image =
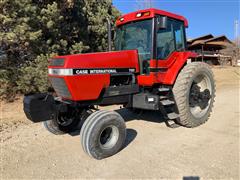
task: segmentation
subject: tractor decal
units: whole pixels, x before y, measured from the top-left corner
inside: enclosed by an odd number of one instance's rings
[[[134,68],[106,68],[82,69],[69,69],[49,68],[49,75],[65,75],[63,76],[70,75],[78,75],[95,74],[110,74],[127,73],[133,73],[137,70]]]

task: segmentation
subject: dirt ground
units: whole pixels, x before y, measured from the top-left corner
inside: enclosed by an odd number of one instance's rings
[[[80,137],[77,135],[67,135],[55,136],[46,131],[41,123],[37,124],[33,124],[26,119],[22,110],[22,102],[21,97],[16,103],[7,103],[1,102],[1,123],[0,127],[1,137],[1,179],[76,179],[88,178],[121,179],[129,178],[184,179],[184,177],[194,177],[202,179],[239,179],[239,94],[240,68],[214,68],[215,77],[217,82],[217,94],[216,101],[212,116],[207,123],[197,128],[189,129],[181,127],[174,129],[168,128],[162,121],[160,114],[156,112],[147,112],[141,115],[134,114],[124,109],[117,111],[123,116],[127,122],[127,140],[124,148],[117,154],[109,158],[100,161],[89,158],[82,150],[80,142]]]

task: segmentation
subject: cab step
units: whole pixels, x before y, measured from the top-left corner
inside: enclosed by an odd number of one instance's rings
[[[168,96],[160,95],[159,98],[160,100],[164,100],[170,98]]]
[[[164,99],[166,100],[162,100],[160,101],[163,106],[167,106],[175,104],[174,101],[168,100],[170,99]]]
[[[161,92],[166,92],[170,91],[170,89],[166,87],[161,87],[163,88],[158,88],[158,91]]]
[[[173,119],[177,119],[179,116],[177,113],[173,112],[172,113],[168,113],[167,115],[168,119],[173,120]]]
[[[169,121],[165,121],[166,125],[171,128],[176,128],[180,127],[180,125],[176,123],[172,120],[167,120]]]

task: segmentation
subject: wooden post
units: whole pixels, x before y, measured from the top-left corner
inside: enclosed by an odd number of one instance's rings
[[[204,54],[203,53],[204,49],[204,45],[202,43],[202,63],[204,60]]]

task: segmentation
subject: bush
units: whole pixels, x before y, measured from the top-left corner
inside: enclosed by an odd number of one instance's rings
[[[7,56],[3,63],[0,59],[0,97],[7,99],[12,99],[18,93],[43,92],[48,88],[47,71],[47,59],[54,54],[62,55],[98,51],[103,51],[107,49],[107,30],[106,25],[107,19],[112,19],[112,25],[120,14],[118,10],[112,6],[112,0],[84,0],[78,1],[72,0],[46,1],[30,0],[5,0],[0,2],[0,52]]]
[[[16,79],[17,81],[17,78],[18,70],[14,68],[8,68],[6,69],[0,69],[0,99],[4,99],[8,101],[13,101],[17,93],[18,93]]]
[[[38,92],[42,92],[47,91],[48,87],[50,86],[48,82],[48,77],[47,79],[48,72],[47,68],[48,60],[50,57],[50,55],[42,55],[44,54],[37,56],[36,60],[33,61],[26,64],[22,67],[19,70],[19,76],[16,83],[17,83],[17,85],[19,92],[26,94],[29,93]]]

